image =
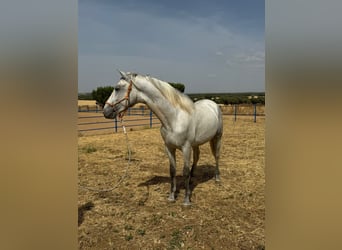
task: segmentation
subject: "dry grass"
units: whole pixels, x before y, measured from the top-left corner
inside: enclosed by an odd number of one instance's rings
[[[96,100],[78,100],[78,106],[88,106],[86,105],[92,106],[96,106]]]
[[[264,195],[265,179],[264,157],[265,147],[264,137],[265,127],[264,118],[259,118],[255,124],[251,118],[239,118],[235,124],[232,117],[224,116],[224,132],[221,157],[221,184],[216,184],[213,178],[215,162],[208,144],[201,146],[201,154],[198,167],[192,182],[193,191],[191,208],[183,207],[184,189],[182,178],[182,155],[177,151],[177,175],[179,194],[175,203],[169,203],[167,199],[170,187],[169,178],[168,160],[164,150],[162,139],[157,128],[128,132],[132,153],[132,160],[127,172],[127,176],[117,188],[110,192],[96,193],[79,188],[79,249],[234,249],[264,249],[265,243],[265,199]],[[127,151],[124,133],[79,137],[79,184],[101,189],[114,186],[125,173],[127,165]]]

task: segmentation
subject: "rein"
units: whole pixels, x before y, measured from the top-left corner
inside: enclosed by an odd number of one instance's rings
[[[121,111],[118,115],[121,120],[122,120],[123,116],[124,116],[124,112],[128,109],[128,106],[130,94],[132,90],[133,81],[131,79],[125,96],[125,97],[113,104],[112,104],[108,102],[104,103],[107,104],[113,108],[117,105],[124,101],[128,102],[127,103],[127,106],[125,110]]]

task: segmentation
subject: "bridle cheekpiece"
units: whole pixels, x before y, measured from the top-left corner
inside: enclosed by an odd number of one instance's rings
[[[132,90],[133,82],[134,81],[130,80],[128,88],[124,98],[120,99],[120,100],[113,104],[112,104],[108,102],[104,103],[107,104],[113,108],[117,105],[124,101],[128,102],[127,103],[127,106],[123,111],[119,112],[118,116],[119,116],[120,119],[122,119],[126,110],[129,108],[129,100],[130,94]]]

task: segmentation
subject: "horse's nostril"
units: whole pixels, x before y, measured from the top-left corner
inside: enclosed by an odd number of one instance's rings
[[[111,111],[107,108],[106,107],[103,111],[103,114],[107,119],[112,112],[109,112]]]
[[[105,118],[110,119],[114,119],[116,115],[114,108],[110,107],[107,107],[103,109],[103,114]]]

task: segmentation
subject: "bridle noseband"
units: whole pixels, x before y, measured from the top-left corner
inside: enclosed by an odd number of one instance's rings
[[[126,100],[127,102],[127,107],[122,111],[118,114],[118,115],[121,120],[124,115],[124,112],[128,109],[129,99],[133,84],[133,82],[134,81],[130,80],[129,84],[125,97],[113,104],[112,104],[108,102],[104,103],[107,104],[113,108],[117,105]]]

